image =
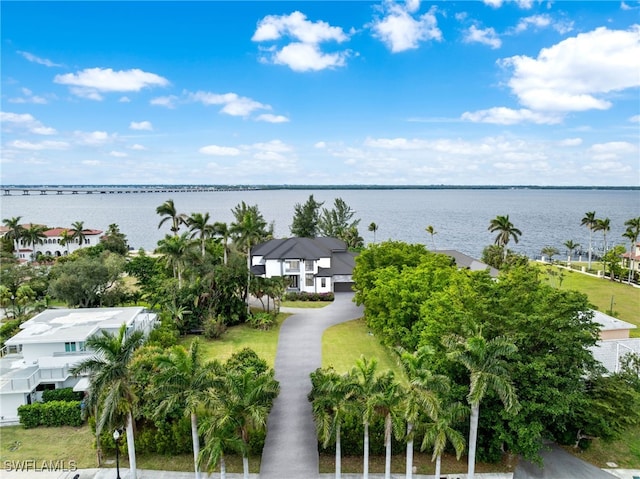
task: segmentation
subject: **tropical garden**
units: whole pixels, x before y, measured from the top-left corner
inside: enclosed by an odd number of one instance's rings
[[[365,327],[384,347],[398,367],[380,367],[379,359],[365,354],[343,371],[328,366],[312,372],[310,399],[318,431],[319,448],[333,455],[336,475],[341,474],[342,456],[358,456],[366,478],[373,454],[383,458],[385,475],[390,478],[393,454],[404,453],[406,471],[413,470],[414,449],[427,452],[439,474],[443,455],[467,456],[469,477],[473,477],[477,460],[486,463],[519,456],[536,461],[544,439],[585,448],[596,439],[615,440],[640,422],[640,361],[632,355],[617,374],[606,375],[589,353],[599,335],[591,316],[591,302],[585,294],[550,283],[544,271],[507,249],[509,241],[517,242],[522,233],[505,215],[491,220],[488,229],[496,234],[495,244],[486,248],[482,260],[502,270],[497,281],[487,273],[457,269],[451,258],[436,253],[434,226],[425,228],[433,247],[390,241],[363,246],[354,212],[339,197],[329,210],[311,196],[305,204],[295,204],[291,235],[309,237],[333,235],[360,251],[353,276],[356,286],[355,301],[363,306]],[[272,236],[272,230],[256,205],[237,204],[231,224],[213,222],[208,213],[179,213],[171,199],[158,206],[159,228],[170,229],[153,253],[129,253],[126,237],[112,224],[97,247],[82,248],[66,256],[18,266],[9,254],[14,244],[39,241],[20,229],[20,218],[5,219],[0,300],[9,313],[1,328],[3,341],[29,316],[51,304],[85,307],[141,304],[160,313],[161,325],[147,339],[124,331],[92,337],[89,347],[98,353],[75,367],[76,374],[91,374],[91,386],[84,407],[94,438],[98,464],[117,447],[126,450],[130,466],[135,469],[137,454],[192,454],[191,467],[198,478],[201,471],[226,471],[228,460],[242,459],[234,469],[249,473],[249,457],[259,456],[265,437],[266,418],[278,392],[271,361],[240,345],[222,359],[208,353],[239,326],[270,335],[283,319],[278,308],[287,286],[281,279],[255,278],[250,271],[251,248]],[[271,298],[275,307],[251,308],[248,298]],[[637,242],[640,221],[628,221],[630,243]],[[113,442],[113,429],[121,431],[124,439]],[[72,231],[83,232],[83,222],[75,222]],[[378,225],[371,223],[368,230],[375,234]]]

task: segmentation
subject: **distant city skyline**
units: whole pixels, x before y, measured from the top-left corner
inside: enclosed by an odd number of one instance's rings
[[[1,2],[1,184],[70,184],[138,184],[445,185],[635,186],[640,185],[640,1],[619,2],[506,0],[420,2],[410,1],[155,2],[26,2]]]

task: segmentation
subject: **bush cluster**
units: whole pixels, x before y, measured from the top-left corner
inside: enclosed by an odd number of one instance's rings
[[[289,292],[284,295],[284,300],[289,301],[324,301],[329,302],[334,301],[335,296],[333,292],[321,293],[295,292]]]
[[[268,330],[272,328],[276,323],[277,315],[272,313],[264,312],[257,312],[248,317],[247,321],[252,328],[262,330]]]
[[[83,392],[74,392],[72,387],[63,388],[48,390],[43,391],[42,398],[42,402],[46,403],[54,401],[67,401],[65,402],[81,401],[83,397]]]
[[[83,424],[82,416],[81,401],[51,401],[44,403],[36,403],[28,405],[23,405],[18,408],[18,413],[20,421],[24,428],[32,428],[40,426],[52,427],[59,426],[73,426],[78,427]]]

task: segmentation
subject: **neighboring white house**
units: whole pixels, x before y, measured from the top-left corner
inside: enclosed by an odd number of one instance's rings
[[[640,354],[640,338],[630,338],[630,331],[636,328],[636,326],[608,315],[599,311],[594,311],[594,321],[600,324],[600,339],[595,346],[591,348],[595,359],[597,360],[611,373],[619,372],[621,364],[621,360],[626,354],[633,353]]]
[[[31,403],[40,399],[43,390],[70,387],[80,391],[87,390],[87,379],[71,376],[69,369],[93,353],[86,348],[86,342],[89,337],[102,331],[117,332],[122,324],[126,324],[128,331],[141,330],[147,335],[156,325],[156,314],[147,311],[141,307],[123,307],[119,308],[56,309],[48,309],[20,325],[21,331],[6,341],[0,359],[0,425],[14,424],[18,422],[17,408],[21,405]]]
[[[32,244],[28,243],[24,240],[20,240],[19,244],[14,244],[15,253],[19,260],[24,261],[32,261],[39,253],[54,257],[65,256],[83,247],[97,246],[104,231],[95,229],[87,229],[83,230],[84,240],[81,245],[78,238],[70,239],[74,231],[69,228],[56,227],[47,229],[43,232],[44,236],[41,243]],[[3,236],[10,230],[4,226],[0,228],[0,236]],[[29,224],[20,225],[26,230],[33,225]]]
[[[345,242],[335,238],[322,237],[316,238],[295,238],[274,239],[258,245],[251,249],[251,270],[255,275],[268,278],[279,276],[288,278],[289,282],[288,290],[313,293],[339,292],[351,291],[353,285],[352,274],[355,263],[355,253],[349,252]]]

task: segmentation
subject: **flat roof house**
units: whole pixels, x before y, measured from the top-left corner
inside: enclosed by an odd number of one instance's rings
[[[640,338],[630,338],[630,331],[637,327],[632,324],[615,318],[599,311],[594,311],[594,321],[600,324],[600,339],[595,346],[591,348],[595,359],[596,359],[611,373],[619,372],[622,358],[626,355],[632,353],[640,354]]]
[[[141,307],[124,307],[120,308],[54,309],[44,311],[22,324],[18,333],[6,341],[0,360],[0,425],[14,424],[18,422],[17,410],[20,405],[29,404],[41,399],[42,390],[70,387],[80,391],[86,390],[88,380],[72,376],[69,371],[73,366],[93,353],[86,348],[86,342],[89,337],[102,331],[117,332],[123,323],[129,331],[140,330],[147,334],[156,326],[156,314],[147,311]]]

